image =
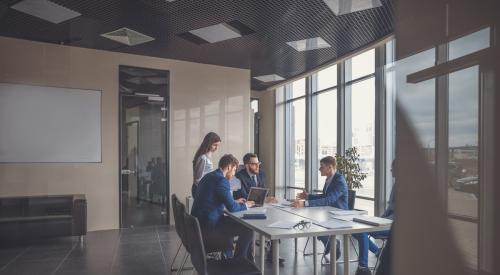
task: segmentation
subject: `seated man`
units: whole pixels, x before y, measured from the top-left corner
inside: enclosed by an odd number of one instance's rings
[[[326,176],[326,180],[324,185],[322,194],[309,194],[305,191],[297,195],[297,200],[290,206],[295,207],[305,207],[326,206],[330,206],[342,209],[348,209],[348,192],[346,180],[336,169],[336,158],[328,156],[320,160],[320,166],[319,170],[322,176]],[[325,246],[325,256],[330,252],[329,236],[321,236],[317,238],[322,241]],[[340,256],[339,241],[337,240],[336,244],[337,260]]]
[[[256,154],[251,153],[247,153],[243,158],[244,168],[237,172],[236,176],[241,182],[241,189],[233,192],[234,199],[238,199],[242,198],[246,199],[251,187],[257,187],[266,188],[266,180],[264,172],[260,168],[260,163]]]
[[[244,168],[236,173],[236,177],[240,180],[241,184],[241,189],[233,192],[234,199],[246,199],[251,188],[254,187],[267,188],[266,182],[266,178],[264,172],[260,168],[260,163],[257,155],[253,153],[246,153],[243,158]],[[267,252],[266,259],[267,262],[272,262],[272,254],[270,251],[272,248]],[[266,197],[265,202],[270,203],[277,202],[273,197]],[[280,264],[284,263],[285,259],[281,258],[279,260]]]
[[[204,239],[210,239],[214,243],[218,242],[223,243],[232,242],[235,236],[238,236],[234,257],[246,257],[253,261],[250,251],[250,247],[253,240],[253,231],[234,221],[230,218],[224,215],[224,207],[231,212],[241,211],[254,206],[254,202],[249,201],[245,202],[245,199],[234,200],[230,190],[229,180],[234,176],[239,161],[233,156],[228,154],[221,157],[219,162],[218,169],[205,175],[199,183],[197,188],[191,213],[194,216],[198,218]]]
[[[390,231],[389,230],[385,231],[381,231],[368,233],[353,234],[352,236],[357,239],[359,248],[358,269],[355,275],[370,275],[372,274],[368,267],[368,251],[370,251],[378,257],[381,251],[379,247],[369,238],[370,236],[374,238],[386,237],[386,238],[390,235]],[[395,186],[393,186],[389,200],[388,206],[384,213],[381,216],[382,218],[393,219],[394,211],[394,190]],[[395,160],[392,164],[391,170],[396,178]]]

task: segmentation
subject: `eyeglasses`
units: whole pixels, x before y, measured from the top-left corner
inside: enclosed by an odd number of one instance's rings
[[[308,229],[310,228],[311,224],[311,222],[304,220],[299,221],[297,224],[296,223],[293,227],[293,228],[301,230]]]
[[[261,162],[256,162],[258,163],[246,163],[249,165],[256,165],[260,166],[261,164]]]

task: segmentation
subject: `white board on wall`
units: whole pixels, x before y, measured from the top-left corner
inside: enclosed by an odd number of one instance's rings
[[[55,162],[59,163],[76,162],[101,162],[101,91],[26,85],[16,84],[0,83],[0,163],[18,163]]]

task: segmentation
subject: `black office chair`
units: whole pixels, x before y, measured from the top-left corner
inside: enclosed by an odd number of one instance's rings
[[[244,258],[236,258],[220,260],[215,260],[207,259],[202,235],[199,223],[196,217],[195,217],[186,213],[184,214],[185,228],[187,239],[187,245],[191,255],[191,260],[195,269],[199,275],[262,275],[261,271],[256,267],[254,263]]]
[[[186,211],[184,204],[181,203],[178,198],[174,193],[171,197],[172,199],[172,206],[174,217],[175,229],[177,234],[181,240],[181,242],[173,259],[171,264],[170,271],[179,271],[176,273],[182,272],[182,270],[190,270],[194,268],[190,267],[186,268],[184,266],[188,256],[189,251],[185,244],[186,242],[186,237],[184,227],[184,214]],[[174,264],[181,249],[184,244],[186,251],[179,268],[174,268]]]

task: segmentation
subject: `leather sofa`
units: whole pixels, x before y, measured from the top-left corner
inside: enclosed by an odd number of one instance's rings
[[[66,236],[80,236],[82,240],[87,231],[87,208],[85,195],[52,195],[48,196],[0,197],[0,246],[15,243],[25,243],[33,240]]]

